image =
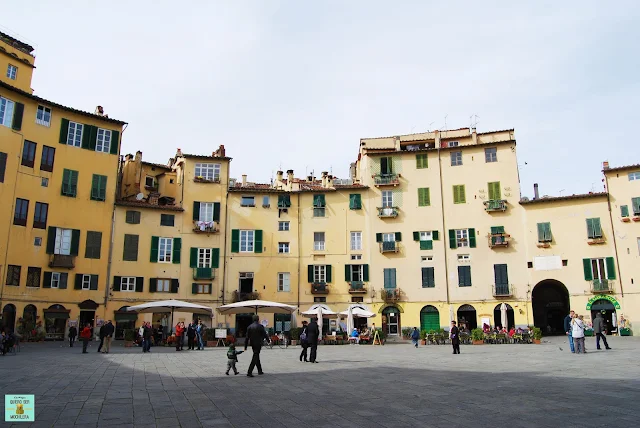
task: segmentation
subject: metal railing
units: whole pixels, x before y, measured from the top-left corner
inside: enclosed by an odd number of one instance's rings
[[[75,262],[75,256],[67,255],[54,254],[50,256],[49,267],[53,267],[68,268],[70,269],[75,267],[74,260]]]
[[[374,182],[376,186],[394,185],[398,185],[399,183],[399,175],[397,174],[379,174],[374,176]]]
[[[485,208],[485,210],[489,212],[494,211],[505,211],[507,208],[506,200],[490,200],[484,202]]]
[[[399,212],[398,207],[377,207],[378,213],[378,217],[381,218],[394,218],[398,216]]]
[[[193,268],[193,279],[195,280],[208,279],[214,279],[215,277],[215,272],[214,268]]]
[[[350,283],[350,287],[349,292],[352,293],[366,293],[366,290],[364,286],[364,282],[362,281],[351,281]]]
[[[511,286],[508,284],[494,284],[493,287],[493,296],[496,297],[508,297],[512,295]]]
[[[232,295],[232,299],[234,303],[244,301],[251,300],[255,300],[259,299],[259,293],[255,292],[245,293],[235,290]]]
[[[595,293],[602,293],[613,292],[613,281],[605,279],[595,279],[591,281],[591,291]]]
[[[329,293],[329,289],[328,284],[324,283],[312,283],[311,286],[311,293],[314,294],[327,294]]]
[[[401,298],[402,292],[399,288],[395,288],[393,289],[382,289],[380,295],[381,293],[381,299],[386,302],[395,302],[400,300]]]
[[[193,232],[198,233],[218,233],[219,229],[216,222],[213,221],[209,222],[193,220]]]
[[[393,253],[398,252],[398,247],[397,242],[393,241],[385,241],[380,243],[380,252],[382,253],[395,252]]]
[[[498,247],[508,247],[509,245],[509,241],[510,235],[503,233],[499,233],[497,234],[490,234],[489,237],[489,245],[491,248]]]

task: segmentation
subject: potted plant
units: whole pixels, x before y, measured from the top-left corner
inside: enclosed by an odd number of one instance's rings
[[[427,338],[428,332],[425,330],[421,330],[420,333],[420,338],[422,342],[422,345],[426,345],[427,343]]]
[[[296,346],[300,336],[302,329],[298,327],[292,327],[289,332],[290,334],[291,344],[292,346]]]
[[[215,347],[216,345],[215,333],[215,329],[213,328],[206,328],[204,332],[204,338],[207,347]]]
[[[473,345],[480,345],[484,344],[484,333],[482,329],[478,328],[471,330],[471,336]]]
[[[127,329],[125,330],[124,331],[124,346],[127,347],[133,347],[134,342],[136,337],[136,331],[132,329]]]
[[[405,340],[409,340],[412,332],[412,329],[408,327],[404,327],[401,331],[402,331],[402,338]]]
[[[542,331],[540,328],[536,327],[534,327],[533,330],[533,343],[535,344],[539,344],[541,343]]]
[[[631,336],[631,329],[629,328],[620,328],[620,336]]]

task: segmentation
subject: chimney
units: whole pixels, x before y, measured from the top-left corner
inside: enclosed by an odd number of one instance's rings
[[[472,140],[473,145],[474,144],[478,144],[477,134],[476,129],[477,128],[473,127],[471,128],[470,128]]]
[[[605,170],[609,169],[609,163],[610,162],[606,161],[604,162],[603,163],[603,170]]]
[[[277,171],[276,174],[276,185],[280,185],[283,179],[283,171]]]
[[[292,191],[294,178],[294,171],[292,170],[287,170],[287,177],[288,175],[287,182],[287,189],[288,191]]]
[[[534,198],[535,200],[539,199],[539,192],[538,183],[534,183]]]
[[[322,178],[322,187],[324,188],[328,187],[327,184],[327,179],[328,173],[327,171],[323,171],[321,174]]]
[[[332,188],[334,187],[333,182],[334,177],[332,175],[328,175],[327,180],[326,187],[328,188]]]
[[[243,174],[242,177],[242,187],[245,187],[247,182],[247,174]]]
[[[176,157],[181,157],[183,156],[182,152],[180,148],[177,149]]]
[[[226,151],[224,145],[220,145],[218,150],[217,150],[213,153],[213,157],[225,157],[226,153]]]
[[[137,151],[135,155],[135,161],[141,161],[142,159],[142,153],[141,151]]]
[[[160,193],[154,192],[153,193],[149,193],[148,198],[148,203],[151,205],[158,205],[159,197],[160,197]]]

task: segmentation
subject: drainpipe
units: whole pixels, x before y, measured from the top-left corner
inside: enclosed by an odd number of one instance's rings
[[[300,224],[301,226],[300,217],[300,192],[298,192],[297,197],[297,224],[298,224],[297,228],[298,256],[298,261],[297,266],[298,264],[297,273],[298,271],[297,280],[297,300],[298,312],[300,307],[300,300],[301,280],[300,275],[301,277],[301,262],[302,258],[301,249],[301,237]],[[296,322],[297,325],[297,319]]]
[[[611,204],[609,187],[607,175],[603,173],[605,177],[605,182],[607,193],[607,197],[609,216],[613,238],[614,248],[615,253],[616,257],[616,268],[618,273],[618,277],[620,280],[620,287],[621,297],[624,297],[623,282],[620,267],[619,261],[617,244],[616,235],[614,230],[613,223]]]
[[[228,273],[227,250],[227,238],[229,230],[228,223],[229,190],[230,168],[230,160],[227,164],[227,176],[225,194],[225,208],[224,221],[225,231],[224,236],[223,259],[223,264],[224,272],[222,278],[222,286],[221,290],[222,296],[222,305],[224,305],[225,301],[226,283],[228,279]],[[225,315],[225,325],[226,323],[227,315]]]
[[[439,173],[441,197],[441,211],[442,215],[443,235],[445,261],[444,265],[446,278],[445,276],[446,293],[447,305],[451,304],[450,303],[449,286],[449,277],[448,260],[447,256],[448,248],[447,242],[448,238],[448,233],[446,227],[446,220],[444,206],[444,195],[442,173],[441,148],[441,144],[438,138],[437,143],[437,149],[438,157]]]

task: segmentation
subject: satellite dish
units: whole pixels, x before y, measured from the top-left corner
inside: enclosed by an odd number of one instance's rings
[[[144,199],[144,194],[142,193],[138,193],[136,196],[136,200],[140,201],[140,200]]]

